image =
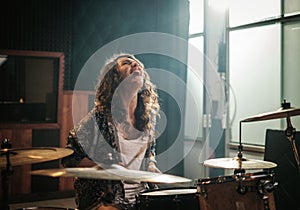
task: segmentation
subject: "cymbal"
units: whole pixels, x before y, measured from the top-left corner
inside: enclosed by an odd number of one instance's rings
[[[96,179],[115,180],[119,180],[132,181],[141,182],[164,183],[176,183],[191,182],[192,180],[186,178],[173,175],[164,174],[160,173],[155,173],[146,171],[132,170],[124,168],[118,168],[100,169],[93,167],[91,168],[83,167],[79,168],[48,169],[36,170],[31,172],[32,175],[40,175],[54,177],[74,177],[83,178]]]
[[[286,109],[281,108],[277,110],[276,111],[263,113],[258,115],[247,118],[241,121],[242,122],[249,122],[258,121],[269,120],[273,119],[284,118],[293,116],[300,115],[300,110],[299,108],[295,108],[291,107]]]
[[[0,167],[6,167],[7,163],[7,159],[6,156],[9,155],[10,165],[14,166],[37,163],[54,160],[57,159],[67,156],[73,153],[73,150],[64,148],[46,147],[34,147],[32,148],[27,148],[5,149],[1,149],[0,152]]]
[[[240,158],[236,157],[232,158],[221,158],[211,159],[204,161],[204,165],[207,166],[215,168],[234,169],[248,169],[246,170],[255,169],[266,169],[273,168],[277,166],[277,164],[272,162],[266,161],[243,158],[240,161]]]

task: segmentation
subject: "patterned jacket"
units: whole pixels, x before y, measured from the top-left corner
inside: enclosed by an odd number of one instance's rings
[[[70,131],[67,140],[67,148],[70,148],[75,151],[70,155],[62,159],[62,165],[65,167],[76,167],[84,157],[88,158],[99,164],[99,165],[119,163],[120,161],[117,132],[113,123],[108,121],[105,114],[98,111],[94,108]],[[104,203],[110,203],[120,205],[122,205],[124,197],[124,190],[122,182],[118,181],[98,179],[91,179],[75,178],[74,184],[74,188],[76,192],[76,196],[75,200],[79,209],[88,209],[95,204]],[[155,139],[149,134],[150,142],[149,147],[147,148],[144,161],[141,168],[143,170],[147,169],[149,153],[155,154]],[[152,121],[155,125],[155,120]]]

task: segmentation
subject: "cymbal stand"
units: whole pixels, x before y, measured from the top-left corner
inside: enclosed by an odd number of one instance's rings
[[[237,155],[239,164],[239,169],[235,169],[234,172],[234,174],[238,174],[245,173],[245,169],[242,169],[243,153],[242,154],[243,148],[243,146],[241,142],[241,123],[242,123],[240,120],[239,125],[239,140],[238,151]]]
[[[5,169],[2,169],[1,173],[2,185],[2,189],[1,204],[0,209],[7,210],[9,210],[8,200],[9,182],[9,176],[12,175],[13,171],[12,166],[10,162],[10,151],[8,150],[5,152],[0,154],[1,156],[4,155],[6,156],[6,161],[7,161]],[[7,149],[11,148],[11,144],[10,144],[8,139],[4,139],[1,144],[1,149]]]
[[[290,117],[288,115],[287,120],[287,127],[285,131],[285,134],[290,143],[291,143],[294,155],[297,165],[298,169],[298,173],[300,173],[300,162],[297,148],[295,142],[296,129],[294,128],[293,127],[291,123]]]

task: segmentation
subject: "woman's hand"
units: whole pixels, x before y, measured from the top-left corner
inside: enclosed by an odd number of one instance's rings
[[[162,173],[157,167],[155,163],[153,162],[149,162],[148,169],[149,172],[160,173]]]

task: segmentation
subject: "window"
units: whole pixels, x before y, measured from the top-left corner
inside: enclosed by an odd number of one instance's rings
[[[300,5],[299,1],[293,0],[286,1],[274,0],[241,0],[232,0],[229,9],[229,26],[228,30],[229,42],[229,82],[231,87],[229,112],[231,119],[230,136],[230,142],[237,142],[239,135],[239,122],[244,119],[250,117],[279,109],[283,100],[286,99],[294,107],[300,107],[300,98],[298,92],[300,85],[296,78],[300,77],[298,71],[300,63],[297,55],[300,53],[300,38],[299,21]],[[259,145],[264,145],[265,139],[265,132],[266,128],[283,130],[287,127],[285,119],[274,119],[272,120],[246,123],[242,123],[241,139],[243,143]],[[293,117],[292,120],[294,127],[300,126],[299,118]],[[284,5],[283,11],[286,14],[281,14],[282,9],[279,5]]]
[[[203,25],[204,17],[204,4],[203,0],[190,0],[190,19],[189,30],[189,34],[192,35],[203,32],[204,24]]]
[[[299,94],[300,84],[299,80],[300,76],[299,66],[300,68],[300,61],[299,57],[300,53],[300,21],[292,21],[294,22],[284,24],[283,27],[284,38],[283,39],[283,96],[291,101],[293,107],[300,108],[300,96]],[[293,117],[292,120],[293,126],[298,132],[300,129],[300,117]]]
[[[190,0],[190,19],[189,32],[190,36],[189,41],[189,45],[187,69],[187,98],[186,103],[185,126],[185,134],[186,138],[202,138],[202,126],[203,100],[203,53],[203,44],[204,38],[203,33],[204,23],[203,25],[204,13],[204,0]],[[195,113],[195,109],[197,109],[198,116],[197,116],[200,120],[197,122],[189,119],[195,119]]]
[[[231,0],[230,5],[229,21],[230,27],[234,27],[239,25],[243,25],[247,24],[261,21],[276,18],[274,17],[279,17],[280,13],[280,0]]]
[[[239,121],[260,113],[276,110],[279,109],[281,96],[280,71],[280,24],[273,24],[265,26],[256,27],[240,30],[230,32],[229,43],[230,43],[229,54],[230,84],[232,88],[230,103],[230,113],[235,116],[232,125],[232,141],[238,142],[239,138]],[[264,133],[267,128],[279,128],[280,124],[279,120],[242,124],[242,141],[253,144],[263,144],[264,140]]]
[[[0,123],[55,123],[60,122],[61,114],[58,108],[62,98],[62,85],[63,65],[62,65],[64,57],[62,53],[56,52],[26,51],[21,51],[1,50],[0,53],[2,58],[4,58],[0,66],[0,77],[1,81],[0,102],[1,109],[0,114],[1,116]]]
[[[293,15],[300,14],[300,1],[298,0],[288,0],[284,1],[284,15],[287,16]]]
[[[198,138],[202,137],[202,130],[203,124],[202,120],[203,106],[203,61],[202,56],[203,56],[202,52],[203,46],[203,36],[198,36],[190,39],[189,40],[188,62],[187,81],[187,95],[186,104],[187,110],[186,108],[185,123],[185,136],[190,139]],[[194,118],[196,120],[190,120]]]

